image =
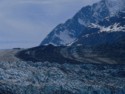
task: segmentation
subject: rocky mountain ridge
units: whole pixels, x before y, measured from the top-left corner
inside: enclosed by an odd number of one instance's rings
[[[94,23],[96,24],[101,21],[102,21],[106,18],[108,18],[116,15],[120,12],[125,10],[125,1],[123,0],[101,0],[100,2],[96,3],[91,6],[87,6],[82,8],[79,12],[77,12],[75,16],[72,16],[74,17],[68,20],[63,24],[60,24],[52,30],[48,36],[42,41],[41,45],[53,44],[54,45],[67,45],[78,39],[80,35],[84,33],[84,34],[88,34],[90,33],[86,31],[86,26],[87,28],[90,24]]]

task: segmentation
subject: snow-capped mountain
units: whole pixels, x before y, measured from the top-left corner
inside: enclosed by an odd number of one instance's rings
[[[90,26],[93,22],[93,24],[97,24],[98,22],[102,21],[107,18],[107,19],[113,16],[118,15],[119,12],[124,11],[125,7],[125,0],[101,0],[101,1],[90,6],[83,7],[72,19],[67,20],[64,24],[60,24],[52,30],[52,32],[42,41],[41,45],[49,44],[58,45],[67,45],[78,39],[78,37],[82,34],[88,34],[91,32],[86,31],[86,27]],[[113,29],[115,29],[118,25],[119,24],[115,24]],[[107,30],[112,27],[107,27],[109,28],[103,28],[104,30],[107,29]]]
[[[125,12],[120,12],[115,16],[108,18],[107,18],[102,21],[98,22],[98,24],[92,24],[86,28],[86,31],[90,33],[88,34],[81,34],[78,39],[71,44],[71,50],[68,50],[68,54],[69,53],[73,52],[72,55],[74,54],[76,55],[72,58],[78,59],[80,59],[79,58],[83,60],[85,58],[94,58],[94,60],[98,61],[102,60],[103,62],[112,63],[112,64],[117,63],[124,63],[125,61],[125,28]],[[114,61],[109,61],[112,60]],[[70,53],[69,55],[71,55]]]
[[[86,28],[86,32],[87,31],[92,33],[87,34],[83,34],[85,33],[81,34],[81,35],[75,43],[76,44],[80,44],[81,41],[81,44],[85,45],[87,44],[91,45],[96,44],[99,42],[102,44],[106,44],[104,43],[108,42],[106,43],[113,42],[111,43],[116,42],[123,42],[120,40],[125,39],[124,35],[125,37],[125,12],[119,12],[117,15],[112,17],[106,18],[102,21],[101,21],[96,24],[93,23],[88,26],[88,28]],[[90,44],[89,40],[90,41],[92,42]],[[95,37],[95,38],[93,37],[94,35]],[[88,39],[89,41],[87,41]]]
[[[28,61],[32,60],[31,61],[43,62],[46,61],[64,63],[81,63],[79,62],[86,63],[84,62],[91,63],[98,63],[107,64],[105,63],[112,64],[123,64],[125,61],[125,38],[125,12],[120,12],[116,15],[108,18],[106,18],[102,21],[100,21],[97,23],[92,23],[86,27],[85,27],[84,31],[88,32],[87,33],[83,32],[79,36],[78,38],[67,46],[54,46],[50,44],[50,45],[45,46],[45,45],[25,50],[18,54],[18,57],[24,60]],[[66,36],[62,35],[64,36],[62,37],[68,37]]]

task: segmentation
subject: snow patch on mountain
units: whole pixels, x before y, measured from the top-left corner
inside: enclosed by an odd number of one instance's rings
[[[116,32],[121,31],[125,32],[125,27],[121,26],[120,27],[118,23],[114,23],[116,24],[106,27],[104,27],[100,28],[100,32]]]
[[[67,30],[60,32],[60,34],[56,34],[56,38],[57,36],[61,41],[61,43],[62,45],[70,43],[75,40],[75,38],[69,35],[73,35]]]
[[[92,23],[89,27],[94,28],[98,28],[99,30],[99,32],[119,32],[120,31],[125,32],[125,26],[120,26],[119,23],[116,23],[107,27],[103,26],[102,26],[95,24]]]
[[[77,39],[75,39],[75,40],[68,44],[66,45],[68,46],[70,46],[79,40]]]
[[[92,35],[91,34],[87,34],[81,37],[86,37],[86,38],[90,36],[88,35]]]
[[[81,25],[85,26],[88,25],[84,22],[86,21],[83,21],[83,20],[79,18],[78,21],[80,25],[81,23]]]

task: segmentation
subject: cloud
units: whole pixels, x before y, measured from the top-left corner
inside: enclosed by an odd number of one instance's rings
[[[66,21],[67,19],[72,17],[79,9],[86,5],[91,4],[100,0],[0,0],[0,42],[1,46],[0,48],[7,48],[20,47],[18,46],[25,47],[30,47],[38,45],[55,26]]]

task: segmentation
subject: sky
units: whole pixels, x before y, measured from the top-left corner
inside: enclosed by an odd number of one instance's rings
[[[63,23],[68,19],[70,18],[84,6],[88,5],[89,3],[90,5],[100,0],[0,0],[0,49],[8,49],[20,47],[23,48],[28,48],[36,46],[38,46],[41,42],[47,35],[48,33],[52,31],[52,29],[58,25],[58,24]]]

